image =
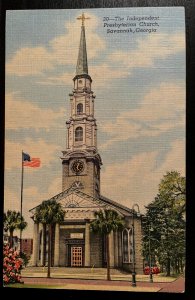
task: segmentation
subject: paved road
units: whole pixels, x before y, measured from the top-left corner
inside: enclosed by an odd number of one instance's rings
[[[185,281],[183,277],[180,277],[173,282],[165,283],[166,282],[161,283],[153,282],[155,283],[143,282],[138,282],[136,287],[131,287],[131,282],[126,281],[122,281],[92,280],[68,279],[52,278],[51,279],[45,278],[31,278],[23,277],[24,283],[29,284],[39,284],[48,285],[51,289],[52,285],[55,288],[71,289],[80,290],[92,290],[123,291],[146,292],[160,292],[179,293],[183,293],[185,288]]]

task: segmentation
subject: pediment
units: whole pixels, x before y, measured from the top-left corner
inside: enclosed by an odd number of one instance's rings
[[[105,208],[106,205],[97,199],[94,198],[86,194],[75,191],[76,192],[72,192],[66,195],[61,199],[59,201],[63,208],[69,209],[86,208]]]
[[[102,196],[99,197],[101,198],[96,198],[84,193],[79,189],[76,189],[71,187],[71,188],[60,193],[56,195],[49,199],[47,200],[55,200],[61,204],[63,209],[66,211],[66,216],[71,219],[76,219],[82,217],[78,214],[81,214],[82,216],[86,215],[85,218],[89,218],[90,214],[92,219],[93,215],[94,211],[98,211],[102,209],[111,209],[116,210],[119,214],[124,216],[129,215],[130,211],[128,211],[129,209],[124,207],[109,199]],[[34,214],[36,207],[35,207],[30,210],[30,211],[33,215]]]

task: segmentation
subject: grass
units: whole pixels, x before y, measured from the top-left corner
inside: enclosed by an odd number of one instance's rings
[[[171,273],[170,276],[168,276],[169,277],[177,278],[184,275],[183,273],[176,273],[178,274],[174,273]],[[163,277],[167,277],[167,276],[166,274],[167,273],[161,273],[159,274]]]

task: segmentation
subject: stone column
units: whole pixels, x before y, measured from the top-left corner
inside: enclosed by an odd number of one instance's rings
[[[55,244],[54,249],[54,266],[59,266],[59,255],[60,239],[60,227],[59,223],[56,223],[55,228],[55,241],[54,246]]]
[[[39,241],[39,223],[34,223],[34,227],[33,240],[33,257],[32,262],[33,266],[37,266],[38,261],[38,257]]]
[[[118,232],[116,232],[118,231],[114,232],[114,263],[115,267],[118,267],[118,254],[119,256],[118,251],[118,245],[119,247],[118,242]]]
[[[109,244],[110,248],[109,246],[110,250],[110,267],[114,267],[114,237],[113,230],[109,235]]]
[[[44,243],[45,245],[45,228],[44,224],[41,224],[42,230],[41,246],[41,266],[45,265],[44,264],[45,249],[44,245],[45,247]]]
[[[143,274],[143,260],[141,248],[142,242],[142,235],[141,222],[140,218],[136,218],[135,221],[135,253],[136,273],[139,274]]]
[[[118,263],[119,267],[122,267],[122,255],[123,257],[122,248],[122,232],[119,232],[118,235]]]
[[[85,228],[85,267],[89,267],[90,265],[90,224],[87,220]]]

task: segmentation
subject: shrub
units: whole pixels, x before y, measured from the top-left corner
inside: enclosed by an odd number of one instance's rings
[[[21,257],[19,256],[19,252],[13,250],[13,248],[10,248],[9,245],[4,245],[3,250],[3,283],[6,285],[10,283],[21,283],[21,271],[23,263],[23,261]]]
[[[156,274],[160,273],[160,269],[156,266],[155,266],[151,268],[152,274]],[[147,265],[144,269],[144,273],[145,275],[149,275],[150,273],[150,267],[148,266]]]
[[[25,252],[20,252],[20,257],[23,261],[23,267],[26,267],[28,264],[30,259],[30,255],[29,257]]]

